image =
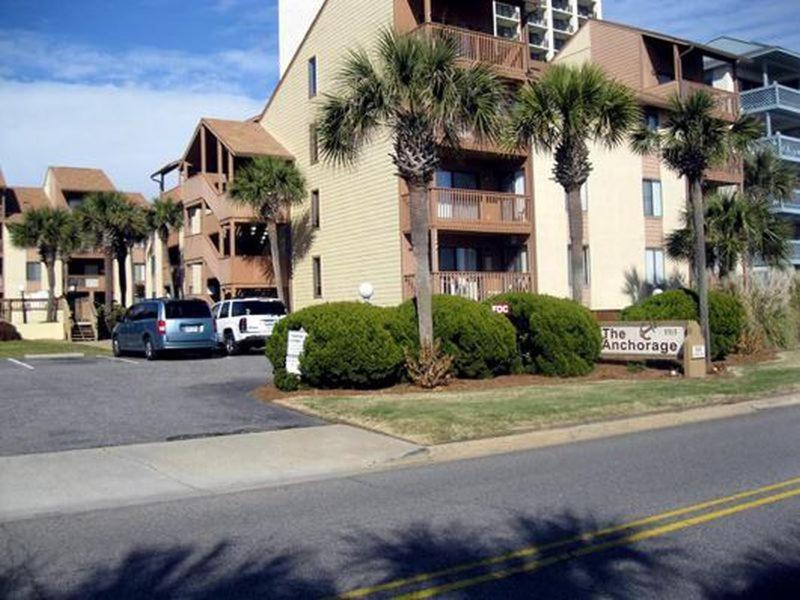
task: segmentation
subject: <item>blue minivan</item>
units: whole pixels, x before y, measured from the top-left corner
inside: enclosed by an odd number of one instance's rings
[[[195,351],[211,355],[217,346],[215,322],[207,303],[199,299],[153,299],[140,302],[129,308],[122,321],[115,326],[112,335],[112,347],[115,357],[127,352],[142,352],[148,360],[155,360],[159,354],[168,351]]]

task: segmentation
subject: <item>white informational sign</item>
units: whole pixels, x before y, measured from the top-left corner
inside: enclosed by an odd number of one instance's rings
[[[686,334],[684,327],[677,325],[631,325],[603,324],[601,328],[602,332],[602,345],[601,356],[612,358],[616,356],[638,356],[656,358],[677,358],[683,346]]]
[[[704,359],[706,355],[705,345],[692,345],[692,359]]]
[[[492,311],[498,314],[503,314],[507,315],[510,313],[510,309],[509,305],[505,303],[499,304],[493,304],[491,307]]]
[[[304,329],[297,331],[288,331],[286,362],[286,372],[297,375],[301,375],[300,371],[299,358],[303,351],[306,338],[308,334]]]

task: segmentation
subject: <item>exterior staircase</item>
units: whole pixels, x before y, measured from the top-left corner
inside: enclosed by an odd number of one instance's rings
[[[74,322],[70,334],[71,341],[76,342],[96,341],[97,337],[94,328],[90,322]]]

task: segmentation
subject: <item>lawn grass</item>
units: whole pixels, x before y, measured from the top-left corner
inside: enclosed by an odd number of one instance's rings
[[[111,355],[110,350],[105,348],[89,344],[85,344],[53,340],[23,340],[21,341],[10,341],[0,342],[0,358],[23,358],[25,355],[36,354],[69,353],[81,353],[94,356],[99,355]]]
[[[734,374],[698,379],[662,379],[646,381],[603,381],[556,385],[539,385],[467,392],[453,392],[367,395],[350,397],[293,397],[280,402],[330,420],[347,422],[377,430],[422,444],[435,444],[502,435],[566,425],[618,418],[661,411],[684,409],[783,392],[800,391],[800,352],[787,352],[776,361],[737,368]]]

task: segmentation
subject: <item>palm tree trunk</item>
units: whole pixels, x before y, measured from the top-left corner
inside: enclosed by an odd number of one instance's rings
[[[53,257],[46,257],[44,260],[48,278],[48,292],[47,315],[47,322],[55,322],[57,319],[57,314],[55,300],[55,261]]]
[[[162,260],[161,273],[163,278],[164,267],[168,269],[169,279],[169,293],[172,298],[177,298],[176,290],[175,273],[170,260],[168,241],[168,232],[167,235],[158,234],[162,247]],[[157,297],[161,295],[160,290],[157,295]],[[162,282],[162,288],[163,286],[163,280]]]
[[[433,345],[432,299],[431,289],[428,196],[427,185],[409,183],[409,191],[411,226],[411,239],[413,255],[415,260],[415,283],[419,337],[421,347]]]
[[[112,249],[108,249],[104,252],[105,292],[105,299],[104,303],[106,310],[106,314],[109,314],[113,304],[114,296],[114,289],[113,266],[114,254]]]
[[[267,223],[267,228],[270,246],[270,251],[271,255],[274,281],[277,289],[277,298],[286,306],[283,280],[282,261],[280,255],[280,246],[278,238],[278,233],[276,221],[271,218]]]
[[[120,303],[124,308],[127,304],[127,274],[126,270],[127,256],[127,249],[120,249],[116,254],[119,277],[120,293],[121,296]]]
[[[583,292],[585,277],[584,268],[585,270],[584,259],[583,212],[580,194],[580,185],[571,190],[567,190],[567,198],[570,244],[570,255],[572,299],[578,303],[583,305]]]
[[[690,200],[692,207],[693,228],[695,233],[694,240],[694,256],[696,284],[699,301],[699,310],[700,324],[706,348],[705,358],[707,367],[710,363],[711,357],[711,343],[709,319],[708,290],[708,279],[706,255],[705,214],[703,203],[703,195],[700,179],[690,181]]]

